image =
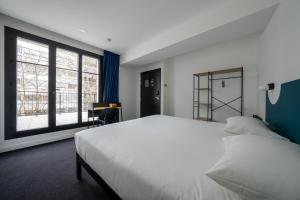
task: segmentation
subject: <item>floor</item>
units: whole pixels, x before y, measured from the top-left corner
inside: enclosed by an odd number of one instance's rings
[[[0,199],[7,200],[84,200],[110,200],[108,196],[96,182],[83,170],[81,182],[76,179],[75,170],[75,147],[73,138],[66,140],[16,151],[0,154]]]

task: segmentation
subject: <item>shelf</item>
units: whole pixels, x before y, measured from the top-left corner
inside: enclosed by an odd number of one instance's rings
[[[237,68],[232,68],[223,70],[213,71],[210,72],[212,75],[221,74],[229,73],[240,72],[243,70],[243,67],[239,67]]]
[[[208,76],[209,74],[209,72],[203,72],[205,73],[199,73],[193,75],[195,76]]]
[[[243,90],[244,74],[243,67],[236,67],[238,68],[229,67],[229,68],[216,71],[212,71],[197,73],[193,74],[193,118],[196,120],[213,121],[214,115],[214,111],[222,107],[228,107],[242,114],[243,114]],[[237,80],[240,79],[241,91],[241,97],[240,95],[241,103],[241,110],[236,109],[229,104],[236,100],[234,99],[228,102],[221,99],[216,99],[213,95],[213,81],[221,80],[225,80],[228,79],[233,79]],[[202,116],[204,110],[206,113],[206,117],[201,117],[197,118],[195,113],[199,116],[200,112]],[[220,105],[216,105],[213,101],[214,100],[218,101]],[[208,82],[206,84],[202,84],[204,80]],[[205,91],[203,93],[200,91]],[[236,83],[239,84],[239,82]]]
[[[201,105],[205,106],[209,106],[211,104],[207,103],[198,103]]]
[[[198,104],[199,103],[201,105],[209,105],[209,103],[203,103],[196,101],[194,101],[194,104]]]
[[[206,106],[205,107],[213,108],[212,107],[210,104],[206,103],[199,103],[200,107],[202,106],[202,107]],[[193,106],[197,108],[198,108],[198,103],[194,103],[197,104]]]
[[[207,121],[211,121],[212,120],[205,118],[207,117],[201,117],[193,119],[196,120]]]
[[[210,89],[208,88],[195,88],[195,90],[201,90],[208,91]]]
[[[220,74],[232,73],[237,72],[241,72],[243,69],[243,67],[239,67],[235,68],[232,68],[221,70],[206,72],[205,72],[194,74],[194,76],[208,76],[209,74],[213,75]]]
[[[235,77],[231,77],[217,78],[210,79],[208,80],[213,80],[213,81],[217,80],[221,80],[234,79],[238,79],[243,77],[239,76],[233,76]]]

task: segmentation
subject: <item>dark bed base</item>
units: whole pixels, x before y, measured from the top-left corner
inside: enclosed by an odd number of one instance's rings
[[[86,170],[100,186],[108,193],[113,200],[121,200],[121,199],[100,176],[79,156],[76,152],[76,173],[77,179],[81,181],[82,180],[81,171],[82,170],[81,166],[85,168]]]

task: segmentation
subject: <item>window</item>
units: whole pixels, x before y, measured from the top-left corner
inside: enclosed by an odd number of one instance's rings
[[[9,139],[79,127],[87,125],[87,107],[89,103],[99,101],[102,96],[100,70],[102,56],[95,54],[76,48],[7,27],[5,27],[5,139]]]
[[[88,115],[87,111],[88,107],[88,103],[93,102],[98,102],[99,100],[99,60],[88,56],[83,56],[82,59],[82,68],[83,66],[82,73],[82,121],[86,122],[87,120],[88,122]]]
[[[17,67],[17,97],[16,101],[17,107],[17,131],[28,130],[40,128],[44,127],[48,127],[48,88],[49,52],[49,46],[29,40],[17,37],[17,59],[16,63]]]
[[[56,50],[56,125],[70,124],[78,122],[78,61],[78,54],[74,52],[58,48]]]

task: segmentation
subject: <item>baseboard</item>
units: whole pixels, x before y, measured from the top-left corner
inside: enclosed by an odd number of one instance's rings
[[[0,147],[0,153],[21,149],[29,147],[43,144],[53,142],[70,138],[73,138],[76,131],[74,129],[74,132],[70,132],[54,135],[55,136],[48,135],[43,138],[35,139],[29,140],[31,141],[16,142],[12,144],[4,145],[2,143],[2,147]]]

